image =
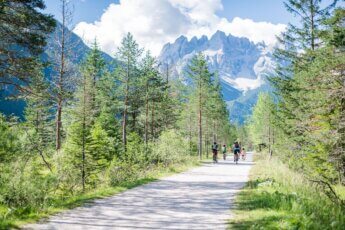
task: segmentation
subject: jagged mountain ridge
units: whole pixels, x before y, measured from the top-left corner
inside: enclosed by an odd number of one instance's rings
[[[164,46],[158,58],[160,63],[164,66],[169,66],[173,75],[181,77],[191,58],[199,52],[204,53],[208,62],[210,70],[218,73],[222,87],[224,100],[227,102],[230,113],[230,119],[236,122],[243,123],[247,116],[251,114],[251,110],[256,102],[259,92],[270,90],[266,82],[266,77],[273,72],[275,65],[272,56],[272,49],[263,42],[256,44],[245,38],[232,36],[231,34],[227,35],[223,31],[218,31],[209,38],[206,35],[199,38],[193,37],[190,41],[184,35],[176,39],[174,43],[169,43]]]

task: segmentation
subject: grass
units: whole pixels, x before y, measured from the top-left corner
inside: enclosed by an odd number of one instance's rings
[[[319,188],[307,180],[302,175],[295,172],[290,169],[276,158],[267,159],[262,155],[257,156],[256,164],[251,171],[250,180],[247,184],[244,190],[240,192],[237,198],[234,216],[229,222],[229,229],[320,229],[324,230],[329,229],[344,229],[345,223],[345,216],[344,209],[330,201],[322,192]],[[339,187],[339,191],[345,195],[345,187]]]
[[[19,229],[22,225],[35,222],[41,219],[47,218],[51,215],[86,204],[93,201],[93,200],[103,198],[114,195],[132,188],[155,181],[162,177],[185,171],[200,164],[196,162],[188,162],[188,163],[172,165],[168,167],[163,167],[163,166],[155,168],[141,178],[130,182],[125,182],[115,187],[103,187],[81,194],[77,194],[71,197],[57,198],[52,201],[50,207],[42,207],[41,209],[29,210],[10,210],[6,207],[0,205],[0,229]]]

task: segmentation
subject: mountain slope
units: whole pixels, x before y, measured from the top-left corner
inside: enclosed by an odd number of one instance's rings
[[[200,39],[193,37],[190,41],[184,36],[180,36],[173,44],[169,43],[164,46],[158,59],[162,66],[169,66],[174,76],[183,76],[184,71],[192,57],[199,52],[203,52],[209,64],[210,71],[218,73],[223,90],[223,96],[228,105],[231,120],[236,122],[243,123],[245,119],[251,112],[252,107],[256,102],[259,92],[270,90],[265,80],[267,75],[272,73],[275,65],[272,59],[272,53],[271,48],[262,43],[255,44],[246,38],[241,38],[226,34],[221,31],[217,31],[214,35],[209,38],[203,35]]]
[[[2,90],[0,90],[0,112],[8,115],[12,114],[17,116],[22,117],[25,106],[25,102],[22,100],[9,100],[8,97],[14,94],[15,91],[13,87],[7,86]],[[72,51],[73,55],[70,55],[69,61],[76,67],[84,60],[85,56],[89,53],[90,49],[86,44],[84,44],[81,38],[72,32],[69,32],[69,43],[73,44],[73,48]],[[41,56],[41,60],[48,63],[54,62],[53,51],[59,49],[58,44],[55,37],[58,37],[61,30],[62,26],[61,24],[57,22],[57,26],[55,30],[49,37],[47,40],[47,45],[45,51]],[[110,63],[114,62],[114,59],[106,53],[101,53],[106,63]],[[49,78],[53,71],[48,66],[44,71],[46,77]]]

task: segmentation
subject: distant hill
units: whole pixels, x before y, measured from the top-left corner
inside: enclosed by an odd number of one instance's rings
[[[25,102],[21,100],[8,100],[8,95],[13,95],[14,91],[13,87],[7,86],[4,90],[0,90],[0,112],[8,115],[12,114],[17,116],[22,117],[25,106]],[[73,46],[72,54],[69,58],[70,62],[74,64],[75,66],[79,65],[91,49],[85,44],[84,44],[81,38],[72,32],[69,32],[69,41]],[[53,61],[52,57],[54,49],[58,49],[58,45],[55,38],[58,36],[61,30],[62,26],[61,24],[57,22],[57,26],[55,30],[49,37],[47,41],[47,45],[45,51],[41,56],[42,61],[47,62],[51,62]],[[102,53],[103,58],[105,59],[106,63],[111,63],[115,61],[112,57],[105,53]],[[50,68],[46,68],[44,72],[48,79],[52,71]]]
[[[163,67],[168,65],[175,76],[181,76],[191,58],[198,52],[203,52],[208,60],[210,70],[214,72],[218,72],[223,90],[223,99],[227,102],[230,113],[230,119],[235,122],[243,123],[247,116],[251,114],[252,108],[256,102],[259,92],[269,90],[269,86],[266,82],[266,76],[273,72],[275,63],[272,60],[272,49],[263,43],[255,44],[246,38],[242,38],[228,35],[221,31],[217,31],[214,35],[209,38],[205,36],[199,38],[193,37],[190,41],[184,36],[180,36],[173,44],[169,43],[164,46],[159,57],[159,62]]]

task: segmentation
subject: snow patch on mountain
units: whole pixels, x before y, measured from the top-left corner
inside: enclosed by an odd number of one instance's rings
[[[248,90],[253,90],[260,87],[260,86],[264,84],[264,82],[261,78],[253,79],[244,78],[240,77],[235,79],[232,79],[228,77],[224,76],[222,76],[222,79],[233,87],[243,92],[244,95]]]
[[[242,122],[246,115],[241,112],[250,113],[250,109],[255,104],[258,93],[262,90],[270,90],[266,82],[267,77],[273,73],[275,68],[275,63],[273,60],[273,54],[274,46],[267,45],[263,42],[255,43],[244,37],[236,37],[230,34],[226,35],[223,31],[218,31],[209,38],[203,35],[201,38],[193,37],[190,41],[186,36],[181,36],[173,43],[169,43],[164,46],[158,59],[163,69],[168,66],[172,73],[171,74],[179,77],[183,82],[188,83],[184,75],[190,61],[195,54],[202,52],[205,56],[211,72],[218,73],[223,91],[223,96],[229,106],[230,111],[236,110],[238,113],[230,113],[230,116],[239,116],[230,119]]]

